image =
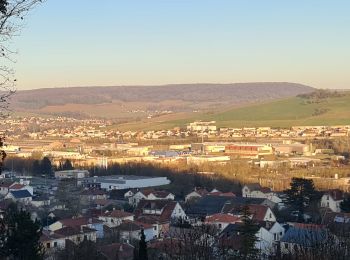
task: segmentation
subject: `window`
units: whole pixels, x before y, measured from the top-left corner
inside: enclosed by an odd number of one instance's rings
[[[77,241],[80,242],[81,238],[79,237],[77,237]]]
[[[329,200],[329,195],[327,195],[327,200]]]
[[[181,213],[181,209],[178,209],[178,213]]]
[[[157,230],[157,226],[154,226],[154,230]]]
[[[286,249],[290,248],[289,247],[287,243],[284,244]]]
[[[54,247],[57,247],[57,242],[54,242]]]
[[[46,244],[46,248],[50,248],[50,245],[52,244],[48,243]]]
[[[222,224],[220,223],[219,222],[218,226],[221,230],[222,227]]]
[[[87,235],[84,235],[84,240],[87,240]]]
[[[274,240],[277,240],[277,235],[278,234],[274,233]]]

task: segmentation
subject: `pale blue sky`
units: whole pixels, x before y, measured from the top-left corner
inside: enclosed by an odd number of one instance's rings
[[[190,0],[48,0],[45,4],[33,11],[27,19],[21,36],[15,39],[15,45],[19,52],[15,66],[18,80],[18,89],[49,87],[110,85],[154,84],[208,82],[219,83],[269,81],[285,81],[303,83],[316,87],[329,88],[350,88],[350,0]]]

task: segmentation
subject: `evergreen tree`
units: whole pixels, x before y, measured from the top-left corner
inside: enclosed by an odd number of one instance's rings
[[[315,189],[314,184],[312,180],[305,179],[303,178],[292,178],[291,185],[290,183],[291,188],[286,191],[287,196],[285,202],[288,205],[293,209],[298,211],[298,222],[304,222],[304,216],[305,208],[309,206],[310,204],[318,199],[319,199],[319,194]]]
[[[259,228],[254,222],[251,218],[251,213],[250,213],[248,205],[244,205],[241,210],[242,218],[241,216],[242,225],[240,228],[240,234],[242,245],[241,249],[240,250],[240,257],[243,259],[256,259],[257,257],[258,251],[255,247],[255,243],[259,240],[257,239],[256,234]]]
[[[141,231],[141,235],[139,243],[139,258],[137,259],[142,260],[148,260],[147,245],[147,243],[145,239],[146,239],[143,228]]]
[[[16,204],[12,204],[7,208],[5,216],[1,220],[2,224],[0,228],[0,232],[2,235],[0,238],[0,257],[7,257],[13,259],[28,260],[32,260],[43,259],[44,250],[40,241],[40,237],[42,233],[42,229],[37,221],[33,222],[30,217],[29,213],[23,210],[18,210],[17,206]]]
[[[63,163],[62,168],[62,170],[73,170],[74,169],[70,160],[68,159]]]
[[[49,158],[48,157],[44,157],[41,162],[40,165],[41,170],[41,174],[43,174],[47,176],[49,176],[53,174],[53,171],[51,162]]]
[[[41,170],[40,161],[38,160],[34,160],[32,167],[32,170],[33,174],[41,175]]]
[[[342,212],[346,213],[350,213],[350,197],[346,198],[340,203],[340,208]]]

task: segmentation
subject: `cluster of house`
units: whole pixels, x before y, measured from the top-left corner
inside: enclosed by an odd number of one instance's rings
[[[108,138],[116,140],[141,139],[141,140],[156,139],[171,137],[184,137],[194,136],[210,138],[243,138],[247,137],[262,138],[270,137],[274,138],[278,137],[283,138],[312,137],[343,137],[349,135],[350,125],[318,126],[295,126],[289,129],[274,128],[268,127],[254,127],[232,128],[224,127],[218,128],[215,121],[197,121],[190,123],[184,128],[179,127],[169,130],[170,129],[143,131],[123,131],[113,130],[105,127],[113,123],[109,120],[87,119],[81,120],[65,117],[44,118],[38,117],[34,117],[14,118],[10,117],[2,121],[7,128],[2,130],[6,130],[11,139],[16,140],[22,140],[25,132],[29,139],[40,139],[40,140],[60,138],[66,139],[77,138],[83,140],[91,138]]]
[[[257,239],[255,246],[262,255],[287,254],[293,253],[293,250],[311,247],[309,239],[310,235],[315,239],[314,243],[320,243],[326,228],[350,222],[350,214],[340,213],[340,204],[345,195],[340,190],[330,190],[322,196],[320,206],[327,209],[321,225],[279,222],[275,210],[284,209],[283,194],[274,192],[257,184],[247,184],[242,189],[242,194],[235,194],[231,192],[222,192],[216,189],[209,191],[204,188],[196,188],[185,196],[184,201],[176,200],[175,195],[165,190],[129,188],[110,189],[99,184],[101,183],[91,181],[90,184],[97,183],[97,186],[86,185],[79,195],[82,205],[88,205],[75,217],[59,213],[64,211],[64,207],[55,205],[55,195],[50,195],[44,199],[33,195],[33,188],[27,183],[0,183],[0,193],[3,199],[0,200],[0,215],[5,209],[5,202],[12,200],[28,206],[29,209],[37,209],[46,205],[49,209],[49,218],[56,220],[45,227],[41,240],[48,254],[73,244],[78,244],[85,240],[96,241],[100,239],[117,238],[119,243],[102,244],[98,250],[109,259],[115,259],[116,254],[123,259],[133,259],[133,249],[132,242],[140,239],[141,229],[144,232],[149,248],[163,254],[167,254],[166,249],[170,239],[174,239],[175,230],[188,230],[189,226],[182,226],[178,224],[187,223],[193,227],[204,226],[215,227],[215,232],[211,233],[210,246],[219,250],[224,247],[233,252],[239,251],[242,246],[242,207],[248,207],[249,216],[258,226],[255,235]],[[129,206],[128,212],[123,209],[126,202]],[[118,194],[111,199],[111,190]],[[180,242],[182,238],[176,237],[176,241]],[[112,258],[107,257],[112,254]]]

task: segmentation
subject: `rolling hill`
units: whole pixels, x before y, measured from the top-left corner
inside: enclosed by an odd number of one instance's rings
[[[253,104],[236,108],[229,109],[221,112],[211,113],[204,113],[189,117],[185,117],[174,120],[160,120],[152,122],[144,122],[144,127],[147,128],[152,125],[152,127],[158,129],[169,128],[173,126],[183,126],[187,123],[196,120],[215,120],[220,127],[247,127],[260,126],[283,127],[288,127],[300,125],[346,125],[350,124],[350,92],[342,92],[341,96],[335,97],[324,98],[317,100],[310,100],[300,97],[295,97],[277,100],[270,102],[266,102],[258,104]],[[131,129],[133,126],[131,123],[127,125]]]
[[[264,102],[284,98],[292,97],[300,94],[312,92],[313,88],[301,84],[278,82],[270,83],[246,83],[224,84],[184,84],[157,86],[127,86],[105,87],[82,87],[38,89],[34,90],[18,91],[11,101],[11,110],[22,114],[27,113],[42,115],[62,115],[76,117],[99,117],[112,118],[121,121],[139,120],[150,116],[160,116],[171,111],[171,114],[200,112],[200,113],[221,111],[226,108],[259,102]]]

